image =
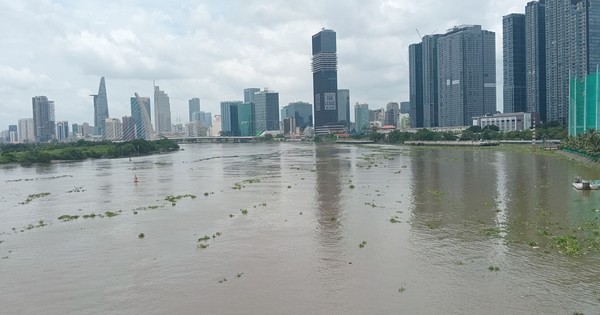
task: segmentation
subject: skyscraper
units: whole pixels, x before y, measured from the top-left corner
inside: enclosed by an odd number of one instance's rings
[[[107,118],[105,122],[105,139],[108,140],[122,140],[123,138],[123,126],[120,120],[115,118]]]
[[[438,70],[437,41],[441,35],[437,34],[429,35],[423,37],[421,46],[422,56],[421,61],[423,70],[421,74],[423,83],[421,87],[423,96],[421,101],[423,110],[423,127],[435,127],[439,126],[439,106],[438,83]]]
[[[156,133],[160,136],[167,134],[171,132],[171,119],[170,102],[168,94],[167,94],[159,89],[159,86],[154,86],[154,102],[155,124],[155,129]]]
[[[35,141],[34,130],[34,126],[33,119],[31,118],[22,118],[24,119],[19,119],[18,124],[19,143],[31,143]]]
[[[152,140],[154,137],[154,131],[152,127],[151,118],[151,112],[150,97],[141,97],[135,92],[135,97],[131,97],[131,115],[135,122],[135,133],[137,139],[141,139]]]
[[[253,102],[254,98],[254,95],[259,92],[260,92],[260,88],[248,88],[244,89],[244,103],[248,103]]]
[[[600,62],[600,2],[596,0],[546,0],[545,6],[546,56],[546,65],[547,121],[557,121],[566,125],[568,118],[569,94],[569,77],[572,76],[581,78],[596,71],[597,66]]]
[[[526,46],[525,15],[514,13],[503,17],[503,97],[504,113],[524,112],[527,110],[526,97]]]
[[[238,105],[243,103],[240,101],[224,101],[220,103],[221,111],[221,130],[224,135],[231,136],[239,136],[238,113]]]
[[[338,128],[338,106],[337,93],[338,89],[337,82],[337,60],[336,33],[332,30],[325,29],[312,36],[312,62],[313,84],[314,108],[314,117],[315,131],[325,133],[329,130],[328,126],[334,125]]]
[[[356,103],[355,108],[354,106],[355,114],[355,126],[356,132],[368,132],[370,124],[369,125],[370,119],[369,115],[370,113],[368,104],[362,104]]]
[[[296,126],[303,130],[308,126],[312,126],[313,114],[313,108],[311,104],[299,101],[290,103],[282,109],[282,115],[281,119],[293,117],[295,121]]]
[[[99,135],[103,135],[105,119],[109,117],[109,112],[108,108],[107,95],[105,83],[105,78],[101,76],[98,93],[97,95],[92,95],[94,104],[94,123],[96,128]]]
[[[237,108],[238,112],[237,114],[238,118],[237,123],[239,131],[239,136],[255,136],[254,125],[254,103],[250,102],[246,102],[238,104]]]
[[[280,130],[279,121],[279,94],[275,92],[266,89],[254,94],[254,127],[257,134],[267,131]]]
[[[37,96],[32,98],[33,121],[34,127],[34,136],[36,142],[47,142],[55,138],[55,129],[54,106],[54,102],[49,100],[46,96]]]
[[[527,112],[536,113],[535,119],[547,122],[546,105],[546,53],[545,30],[545,0],[533,1],[527,3],[525,12],[526,18],[525,34],[526,46],[526,96]]]
[[[59,142],[63,142],[67,140],[69,137],[69,126],[68,121],[58,121],[60,122],[56,122],[56,137]]]
[[[410,114],[410,122],[411,128],[419,128],[424,126],[423,116],[424,111],[423,108],[423,64],[422,43],[417,43],[409,45],[409,80]]]
[[[466,25],[452,28],[438,39],[439,107],[440,126],[467,126],[472,124],[472,118],[496,111],[496,83],[495,54],[495,32],[484,30],[478,25]]]
[[[190,122],[194,120],[193,118],[193,114],[196,112],[200,112],[200,99],[198,98],[193,98],[189,100],[189,120]]]
[[[338,102],[338,119],[339,123],[344,125],[349,131],[350,127],[350,91],[347,89],[339,89],[337,98]]]
[[[386,107],[384,125],[389,125],[398,126],[398,122],[400,110],[399,109],[399,104],[395,102],[389,102]]]

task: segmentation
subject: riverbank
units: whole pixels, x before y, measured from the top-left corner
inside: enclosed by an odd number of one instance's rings
[[[567,159],[581,163],[594,167],[600,168],[600,163],[581,155],[580,155],[574,153],[562,150],[557,150],[553,152],[555,152],[560,155],[567,158]]]

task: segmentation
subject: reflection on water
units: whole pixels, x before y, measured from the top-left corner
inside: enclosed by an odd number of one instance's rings
[[[3,189],[0,193],[0,269],[2,273],[0,302],[5,313],[199,313],[247,314],[252,313],[360,314],[375,313],[594,313],[600,302],[598,266],[600,254],[595,250],[579,257],[566,256],[555,247],[556,236],[578,233],[576,228],[587,228],[592,238],[600,213],[600,192],[583,193],[570,189],[570,181],[577,175],[600,179],[599,171],[556,158],[492,149],[449,149],[404,147],[263,143],[259,144],[210,144],[184,145],[185,151],[162,155],[29,167],[0,167]],[[121,211],[117,217],[82,218],[87,214],[100,214],[110,210]],[[171,204],[164,197],[187,194],[197,195]],[[207,248],[197,248],[197,238],[208,235]],[[56,219],[64,214],[79,217],[66,223]],[[48,193],[25,204],[28,194]],[[135,185],[132,180],[135,174],[141,180]]]

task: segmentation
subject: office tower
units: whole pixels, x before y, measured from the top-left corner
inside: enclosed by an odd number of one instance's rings
[[[238,110],[237,117],[238,117],[237,122],[238,127],[239,131],[239,136],[255,136],[254,125],[254,103],[250,102],[245,102],[238,104],[237,109]]]
[[[123,116],[122,119],[122,139],[126,141],[132,140],[136,138],[135,137],[136,133],[135,132],[136,126],[134,118],[131,116]]]
[[[71,126],[71,132],[73,136],[81,136],[81,126],[79,124],[75,123],[74,122]]]
[[[19,140],[18,129],[17,125],[9,125],[8,128],[8,139],[7,139],[9,143],[18,143]]]
[[[313,108],[311,104],[304,102],[290,102],[282,111],[282,115],[281,119],[289,118],[294,116],[296,126],[303,130],[308,126],[312,126],[313,114]]]
[[[535,113],[534,119],[540,121],[547,122],[546,105],[546,53],[545,30],[545,0],[533,1],[527,3],[525,12],[526,18],[525,34],[526,46],[526,96],[527,112]]]
[[[339,89],[337,97],[338,105],[338,123],[343,124],[348,131],[350,127],[350,91],[347,89]]]
[[[524,112],[527,110],[526,99],[526,46],[525,15],[513,13],[503,17],[503,97],[504,113]]]
[[[403,114],[409,114],[410,110],[410,102],[401,102],[400,105],[400,113]]]
[[[105,129],[104,138],[107,140],[113,141],[118,140],[122,140],[123,138],[123,125],[119,119],[113,118],[107,118],[105,121]]]
[[[409,45],[409,76],[410,116],[411,128],[420,128],[424,126],[423,115],[424,112],[423,107],[423,63],[422,44],[420,43]]]
[[[384,125],[390,125],[397,126],[398,124],[399,112],[400,112],[399,108],[399,104],[395,102],[391,102],[387,104],[385,114]]]
[[[208,136],[209,128],[201,121],[196,121],[198,120],[194,121],[189,122],[191,123],[186,124],[186,133],[188,137],[204,137]]]
[[[297,129],[295,118],[292,116],[284,119],[283,120],[283,134],[286,135],[294,135],[296,131],[296,127]]]
[[[260,88],[247,88],[245,89],[244,90],[244,103],[249,103],[254,101],[254,95],[259,92],[260,92]]]
[[[254,94],[254,128],[256,133],[260,134],[264,131],[269,131],[280,130],[279,121],[279,93],[266,89]]]
[[[455,126],[468,126],[472,124],[472,117],[495,113],[496,109],[495,32],[484,30],[478,25],[455,26],[439,38],[438,43],[439,98],[440,127]]]
[[[31,118],[22,118],[24,119],[19,119],[18,124],[19,143],[31,143],[35,142],[34,127],[33,119]]]
[[[84,137],[88,137],[92,134],[92,130],[93,128],[88,124],[90,123],[84,122],[81,127],[82,132],[82,136]]]
[[[155,129],[156,133],[160,136],[167,134],[171,132],[171,115],[169,95],[159,89],[159,86],[154,86],[154,102],[155,124]]]
[[[49,100],[46,96],[37,96],[32,98],[33,119],[34,127],[34,136],[36,142],[47,142],[55,138],[54,104],[54,102]]]
[[[193,114],[196,112],[200,112],[200,99],[198,98],[193,98],[188,101],[189,107],[189,120],[190,122],[193,121]]]
[[[92,95],[94,104],[94,125],[99,135],[103,135],[104,125],[105,119],[109,117],[109,112],[108,108],[107,95],[105,83],[105,78],[101,76],[98,93],[97,95]]]
[[[232,136],[239,136],[238,113],[238,105],[243,103],[240,101],[224,101],[220,103],[221,111],[221,130],[223,135]]]
[[[59,142],[62,142],[67,140],[69,136],[69,126],[68,121],[58,121],[60,122],[56,122],[56,137]]]
[[[598,64],[600,64],[600,2],[593,0],[546,0],[545,4],[546,58],[546,91],[547,95],[546,102],[547,106],[546,121],[557,121],[566,125],[568,118],[569,96],[569,77],[583,78],[588,74],[595,72]]]
[[[209,135],[214,136],[219,136],[220,133],[222,128],[221,127],[221,116],[219,115],[215,115],[212,123],[211,134]]]
[[[423,95],[422,100],[423,116],[423,127],[435,127],[439,126],[439,107],[438,84],[438,76],[437,41],[441,35],[437,34],[432,35],[423,36],[421,46],[422,56],[421,60],[423,69],[421,74],[423,82],[421,87]]]
[[[136,93],[134,93],[135,97],[131,97],[130,101],[131,107],[131,115],[135,122],[135,134],[137,139],[141,139],[152,140],[154,137],[154,131],[152,127],[151,119],[150,98],[148,97],[141,97]]]
[[[328,126],[334,125],[338,125],[338,107],[337,93],[338,89],[337,82],[337,60],[336,33],[332,30],[325,29],[312,36],[312,62],[313,84],[314,108],[314,118],[315,130],[317,133],[327,133],[329,129]]]
[[[355,108],[355,126],[356,132],[368,132],[370,127],[369,120],[369,113],[370,113],[368,104],[362,104],[356,103]]]

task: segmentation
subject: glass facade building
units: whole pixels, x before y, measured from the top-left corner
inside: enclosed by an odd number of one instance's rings
[[[109,112],[108,107],[106,87],[105,82],[105,78],[101,76],[98,93],[97,95],[92,95],[94,104],[94,123],[97,131],[99,135],[103,135],[105,119],[109,117]]]
[[[524,112],[527,110],[526,97],[526,42],[525,33],[526,19],[525,14],[518,14],[514,13],[503,17],[503,101],[504,113]]]
[[[328,125],[338,125],[338,102],[337,95],[338,91],[337,80],[337,59],[336,32],[332,30],[325,29],[312,36],[312,65],[313,81],[314,121],[315,129],[325,130]]]
[[[236,136],[255,136],[254,125],[254,103],[250,102],[245,102],[237,105],[237,119],[238,119],[237,123],[239,127],[239,134]]]

